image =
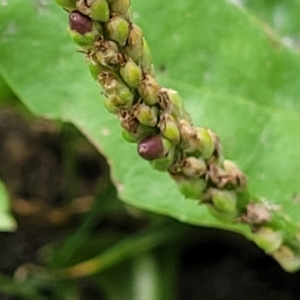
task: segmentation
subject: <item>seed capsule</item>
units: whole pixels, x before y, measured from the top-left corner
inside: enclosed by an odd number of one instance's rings
[[[218,210],[214,205],[208,203],[207,206],[208,211],[210,212],[212,216],[221,221],[224,223],[232,224],[232,222],[236,219],[237,215],[237,211],[229,213],[222,211]]]
[[[112,13],[116,13],[122,15],[126,14],[130,6],[130,0],[107,0],[108,3],[110,7]]]
[[[160,88],[160,87],[154,78],[148,74],[143,75],[145,76],[143,80],[142,79],[142,84],[138,87],[138,91],[144,102],[148,105],[156,105],[154,104],[158,103],[158,96]]]
[[[123,58],[119,50],[118,44],[112,41],[101,39],[97,44],[97,48],[95,52],[95,56],[100,64],[106,67],[114,70],[118,68],[123,61]]]
[[[98,77],[103,70],[104,70],[103,66],[101,66],[95,58],[91,56],[87,56],[86,61],[87,64],[90,71],[90,73],[95,80],[98,80]]]
[[[196,128],[197,136],[197,151],[198,149],[201,153],[201,156],[205,159],[209,159],[213,154],[215,148],[214,147],[214,142],[211,136],[206,129],[202,128]]]
[[[223,190],[216,189],[214,188],[210,188],[208,192],[210,196],[212,203],[217,210],[227,213],[235,213],[237,210],[236,206],[237,204],[237,200],[235,192]]]
[[[155,128],[143,125],[144,124],[138,124],[135,129],[134,132],[131,132],[127,130],[123,130],[122,137],[129,142],[132,142],[137,143],[144,139],[146,137],[152,136],[156,134],[157,134]]]
[[[243,190],[247,185],[247,180],[245,176],[237,166],[235,163],[229,160],[224,160],[223,164],[224,166],[225,176],[227,181],[226,184],[238,189],[239,190]]]
[[[268,227],[262,226],[264,227],[261,227],[253,233],[253,240],[258,246],[264,250],[269,253],[271,253],[278,249],[282,244],[283,240],[281,231],[275,231],[272,229]]]
[[[163,137],[164,137],[170,141],[174,144],[178,144],[180,140],[180,134],[178,126],[173,116],[172,116],[168,114],[163,114],[161,117],[161,119],[158,125],[159,128]]]
[[[133,24],[130,24],[128,37],[126,45],[124,48],[124,52],[130,57],[138,64],[140,63],[140,60],[143,54],[143,43],[144,45],[143,33],[142,29],[138,26],[132,23]]]
[[[143,103],[141,103],[137,105],[135,109],[135,115],[139,122],[142,124],[152,127],[156,126],[158,119],[158,111],[157,107],[153,106],[149,106]]]
[[[100,21],[101,22],[105,22],[109,20],[110,13],[109,9],[108,4],[105,0],[89,0],[87,2],[90,7],[90,17],[94,20]]]
[[[105,71],[98,76],[98,79],[103,88],[104,92],[108,95],[110,100],[113,104],[115,106],[119,108],[126,109],[130,108],[133,104],[134,96],[132,92],[122,81],[122,80],[115,75],[109,72]]]
[[[99,35],[100,31],[99,32],[100,27],[87,16],[75,10],[76,11],[72,11],[69,15],[69,31],[70,35],[74,42],[81,46],[92,46]]]
[[[140,61],[140,64],[142,68],[145,72],[151,73],[153,71],[152,58],[150,49],[148,44],[144,37],[141,42],[142,44],[142,53]],[[134,52],[138,53],[140,46],[140,44],[139,43],[136,47],[137,50]],[[139,58],[139,55],[135,55],[137,56],[135,57],[138,61]],[[131,48],[133,48],[132,45]]]
[[[205,161],[201,158],[197,158],[192,156],[184,159],[182,169],[182,173],[186,175],[187,177],[191,177],[196,178],[201,176],[205,174],[207,169],[207,167]]]
[[[125,46],[128,37],[129,31],[129,22],[122,17],[116,15],[110,19],[105,25],[107,31],[110,39],[116,41],[121,47]]]
[[[127,62],[123,63],[125,64],[121,66],[119,71],[121,76],[128,86],[132,88],[137,88],[140,86],[142,79],[142,72],[139,66],[130,58],[129,58]]]
[[[163,109],[167,109],[172,115],[174,118],[179,119],[184,119],[188,121],[189,121],[190,118],[186,110],[185,110],[182,98],[179,95],[177,91],[171,89],[165,88],[161,88],[160,91],[160,105]]]
[[[152,160],[150,162],[153,168],[159,171],[166,172],[164,171],[168,171],[168,170],[173,163],[174,162],[174,158],[175,148],[171,148],[167,154],[166,156]]]
[[[272,256],[278,261],[282,268],[288,272],[295,272],[299,270],[300,266],[300,258],[299,254],[294,253],[294,251],[287,246],[284,245],[272,253]]]
[[[171,143],[163,138],[159,135],[155,135],[153,136],[149,136],[143,139],[138,145],[138,152],[141,157],[147,160],[152,160],[163,157],[169,152],[172,147]]]
[[[182,176],[181,176],[177,178],[175,177],[176,182],[179,189],[182,194],[187,198],[199,200],[201,200],[202,196],[207,184],[205,180],[206,179],[198,178],[189,178]]]

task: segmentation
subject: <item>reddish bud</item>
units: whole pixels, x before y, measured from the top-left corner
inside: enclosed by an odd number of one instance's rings
[[[76,10],[73,10],[69,15],[69,25],[70,29],[75,31],[82,35],[93,30],[93,23],[91,19],[87,16],[83,14]]]
[[[147,160],[151,160],[159,158],[163,156],[164,156],[165,152],[164,149],[164,145],[161,136],[157,135],[152,135],[154,136],[149,136],[143,139],[138,145],[138,152],[141,157]]]

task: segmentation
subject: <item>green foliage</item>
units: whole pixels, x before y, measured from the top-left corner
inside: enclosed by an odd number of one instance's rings
[[[299,192],[299,149],[300,144],[299,111],[299,91],[298,76],[300,65],[299,53],[294,48],[285,46],[278,35],[246,9],[242,9],[226,1],[196,0],[176,1],[166,4],[169,9],[161,9],[161,0],[148,1],[134,0],[133,4],[134,18],[144,31],[151,49],[161,83],[180,91],[196,125],[211,127],[221,138],[227,158],[237,161],[249,178],[251,190],[281,205],[285,211],[295,222],[299,221],[299,204],[294,196]],[[44,6],[40,2],[15,0],[0,9],[0,34],[1,38],[0,57],[0,73],[17,96],[35,114],[70,122],[76,125],[109,160],[114,181],[121,199],[130,204],[154,212],[171,216],[188,223],[237,230],[250,237],[249,232],[242,226],[225,225],[212,217],[205,208],[179,194],[174,184],[165,174],[155,171],[144,161],[139,159],[134,146],[123,141],[118,123],[115,118],[107,113],[103,106],[99,89],[90,77],[84,65],[84,58],[77,53],[66,32],[67,14],[52,2]],[[266,0],[261,15],[269,19],[267,4]],[[277,29],[283,34],[293,29],[293,25]],[[260,11],[259,7],[248,4],[251,9]]]
[[[9,209],[9,198],[4,186],[2,182],[0,180],[0,231],[12,231],[16,228],[16,224],[15,221],[10,214]]]

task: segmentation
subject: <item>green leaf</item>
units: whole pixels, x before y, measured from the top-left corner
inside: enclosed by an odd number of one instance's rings
[[[248,175],[252,191],[281,205],[283,209],[295,222],[299,222],[299,203],[298,199],[300,174],[299,167],[300,127],[299,77],[300,61],[299,55],[295,50],[285,47],[278,36],[249,12],[225,1],[198,0],[174,1],[166,3],[164,10],[160,0],[147,1],[133,0],[134,19],[143,29],[151,48],[160,82],[180,91],[196,125],[209,127],[218,133],[223,143],[226,157],[236,161]],[[99,87],[93,82],[84,65],[82,54],[76,52],[66,33],[67,17],[65,12],[52,2],[43,6],[40,2],[15,0],[0,9],[0,73],[14,92],[33,113],[74,123],[107,158],[111,166],[111,171],[121,199],[135,206],[174,217],[184,222],[239,231],[250,237],[250,233],[244,226],[226,225],[214,219],[204,207],[191,200],[184,199],[176,189],[175,185],[167,175],[153,170],[147,162],[140,159],[136,153],[136,146],[126,143],[121,137],[121,130],[117,120],[103,108]]]
[[[12,231],[16,229],[16,223],[9,211],[9,198],[6,190],[4,185],[0,180],[0,231]]]

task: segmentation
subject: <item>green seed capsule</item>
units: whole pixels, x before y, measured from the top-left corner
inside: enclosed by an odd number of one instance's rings
[[[163,114],[159,123],[158,126],[161,132],[162,136],[169,140],[174,144],[178,144],[180,140],[180,134],[178,126],[176,121],[172,115],[167,114]]]
[[[282,268],[288,272],[295,272],[299,270],[300,266],[300,258],[299,254],[294,253],[294,251],[287,246],[284,245],[272,253],[272,256],[278,261]]]
[[[278,249],[282,244],[283,241],[282,232],[278,231],[274,231],[274,230],[268,227],[262,226],[264,227],[261,227],[253,233],[253,240],[256,244],[257,245],[268,253],[271,253]]]
[[[208,204],[206,205],[208,210],[211,214],[213,216],[217,219],[223,222],[224,223],[232,224],[232,222],[236,219],[237,215],[237,213],[235,212],[227,213],[223,211],[218,210],[215,206],[211,204]]]
[[[137,88],[140,86],[142,79],[142,72],[140,68],[133,60],[129,58],[129,59],[125,64],[120,67],[120,74],[123,79],[127,84],[129,87],[133,88]]]
[[[96,59],[91,56],[87,56],[86,61],[87,64],[90,71],[90,73],[95,80],[98,80],[98,77],[103,70],[104,70],[103,66],[100,65]]]
[[[161,106],[166,108],[176,119],[183,119],[188,120],[190,119],[189,115],[185,109],[184,106],[182,98],[181,98],[176,90],[169,89],[165,88],[161,88],[160,93],[160,101],[162,101],[165,103],[160,103]]]
[[[65,8],[68,10],[75,9],[76,5],[76,0],[55,0],[56,2],[56,3]]]
[[[108,21],[105,25],[107,31],[110,39],[116,41],[121,47],[125,46],[128,37],[129,31],[129,22],[120,16],[115,15],[109,20]]]
[[[205,180],[201,178],[193,179],[195,178],[187,178],[183,176],[182,176],[178,178],[175,178],[177,185],[181,193],[187,198],[199,200],[201,200],[202,196],[207,184]]]
[[[147,160],[152,160],[163,157],[169,152],[172,147],[171,143],[167,140],[166,140],[159,135],[155,135],[153,136],[149,136],[143,139],[138,145],[138,154],[143,158]]]
[[[119,110],[119,106],[117,102],[116,104],[117,101],[115,101],[115,97],[113,96],[107,96],[109,97],[104,97],[104,106],[107,110],[109,112],[113,114],[118,114]]]
[[[142,68],[145,72],[151,73],[153,71],[152,58],[150,49],[148,44],[144,38],[142,40],[142,53],[140,61],[140,64]],[[137,56],[135,57],[138,61],[139,58],[139,55],[135,55]],[[141,47],[140,46],[138,46],[136,51],[134,52],[139,53],[137,49]]]
[[[87,0],[89,7],[90,5],[90,17],[94,20],[96,20],[102,22],[107,22],[109,19],[110,13],[109,9],[108,4],[105,0],[89,0],[88,2]]]
[[[135,109],[135,115],[139,122],[142,124],[152,127],[156,126],[158,119],[158,111],[157,107],[153,106],[149,106],[143,103],[141,103],[137,105]]]
[[[158,158],[150,161],[151,164],[153,168],[159,171],[166,172],[164,171],[168,171],[168,170],[173,163],[174,161],[174,156],[175,150],[173,147],[167,154],[165,157]]]
[[[235,192],[210,188],[208,192],[211,198],[212,203],[215,207],[218,210],[222,212],[229,213],[236,213],[237,209],[236,207],[237,205],[237,198]]]
[[[103,88],[104,92],[108,95],[115,106],[121,109],[127,109],[131,107],[133,103],[134,97],[133,93],[132,92],[122,81],[122,80],[115,75],[109,72],[105,71],[98,76],[98,79]]]
[[[135,135],[135,134],[132,133],[124,129],[122,131],[122,136],[127,142],[132,143],[137,143],[138,141],[138,140]]]
[[[201,158],[197,158],[192,156],[184,159],[182,169],[182,173],[186,175],[187,177],[191,177],[196,178],[201,176],[205,174],[207,169],[207,167],[205,161]]]
[[[213,154],[215,149],[213,140],[211,136],[206,129],[202,128],[196,128],[197,135],[198,149],[201,153],[201,156],[205,159],[209,159]]]
[[[130,57],[138,64],[139,64],[143,54],[143,43],[144,45],[143,33],[142,29],[138,26],[132,23],[129,28],[129,32],[127,41],[126,45],[124,49],[124,52]]]
[[[160,87],[154,78],[148,74],[145,74],[145,76],[143,80],[142,79],[142,84],[138,87],[138,91],[144,102],[148,105],[154,105],[158,103],[158,96],[160,88]]]
[[[120,15],[124,15],[129,10],[130,6],[130,0],[107,0],[108,3],[110,7],[112,13],[116,13]]]

